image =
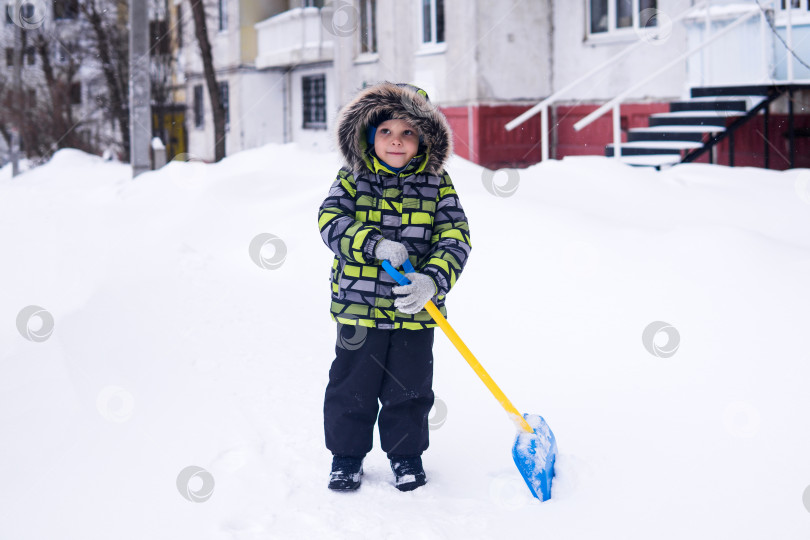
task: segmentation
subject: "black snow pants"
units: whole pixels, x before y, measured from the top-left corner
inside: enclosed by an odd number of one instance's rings
[[[432,388],[434,328],[418,330],[389,330],[337,324],[336,356],[330,370],[324,405],[324,422],[326,446],[334,455],[363,457],[372,449],[374,424],[378,414],[378,399],[382,406],[379,416],[380,445],[389,458],[419,456],[428,446],[428,416],[434,401]]]

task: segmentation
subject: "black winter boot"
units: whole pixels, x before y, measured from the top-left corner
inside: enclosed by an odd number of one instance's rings
[[[332,468],[328,488],[337,491],[350,491],[359,488],[361,481],[360,479],[363,473],[362,466],[363,458],[344,456],[333,456]]]
[[[423,468],[420,455],[413,457],[407,457],[391,458],[391,467],[396,477],[395,486],[401,491],[411,491],[426,484],[426,475]]]

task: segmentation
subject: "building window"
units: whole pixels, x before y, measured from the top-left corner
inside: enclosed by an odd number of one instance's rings
[[[361,42],[360,49],[361,53],[377,53],[376,32],[376,0],[360,0],[360,38]]]
[[[607,32],[608,28],[608,19],[607,8],[608,0],[590,0],[590,33],[594,33]]]
[[[14,3],[8,3],[5,9],[6,13],[6,24],[14,24],[14,20],[11,16],[15,9],[19,9],[19,16],[22,21],[34,21],[35,7],[33,3],[26,3],[21,5],[16,2]]]
[[[616,28],[628,28],[633,26],[632,4],[632,0],[617,0],[616,10]]]
[[[611,33],[621,33],[657,25],[657,0],[588,0],[589,34],[593,35]],[[632,10],[635,3],[637,10]]]
[[[313,76],[307,76],[302,78],[303,92],[303,127],[310,129],[326,129],[326,106],[325,83],[325,74]]]
[[[70,91],[70,98],[71,104],[76,105],[81,104],[82,99],[81,98],[81,82],[75,82],[71,84]]]
[[[204,128],[204,120],[203,85],[195,85],[193,93],[194,124],[196,128]]]
[[[229,82],[220,82],[219,84],[220,104],[224,110],[225,116],[226,131],[229,129],[230,122],[229,99]]]
[[[218,0],[218,15],[219,23],[218,27],[219,31],[223,31],[227,30],[228,26],[227,0]]]
[[[178,4],[176,7],[176,31],[177,47],[182,49],[183,45],[183,20],[182,5]]]
[[[422,0],[422,43],[442,43],[445,41],[444,30],[444,0]]]
[[[792,9],[797,10],[801,10],[810,11],[810,0],[781,0],[780,6],[783,11],[787,10],[788,3]]]
[[[36,59],[35,50],[33,46],[28,46],[23,53],[23,65],[25,65],[27,59],[27,65],[34,65]],[[15,63],[15,48],[6,48],[6,62],[8,67],[13,67]]]
[[[154,20],[149,22],[150,28],[150,56],[163,55],[169,55],[171,51],[170,42],[170,36],[168,26],[168,22],[164,20]]]
[[[79,9],[79,4],[78,0],[61,0],[53,3],[54,13],[54,19],[75,19],[78,17]]]
[[[786,28],[789,13],[794,30],[793,38],[795,47],[797,40],[796,35],[797,27],[802,27],[801,30],[806,30],[810,22],[810,0],[782,0],[774,5],[775,16],[773,21],[776,27]],[[759,2],[766,7],[771,7],[765,2]]]

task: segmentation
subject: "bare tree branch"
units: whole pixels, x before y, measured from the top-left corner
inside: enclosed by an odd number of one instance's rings
[[[110,96],[110,104],[112,115],[116,119],[121,132],[122,140],[122,155],[124,161],[129,161],[130,141],[128,91],[128,39],[122,39],[123,32],[117,30],[118,26],[107,21],[105,15],[110,13],[110,8],[99,11],[96,0],[86,0],[79,5],[82,12],[88,20],[92,28],[96,49],[101,61],[101,69],[107,85]],[[121,14],[120,9],[127,9],[126,3],[119,0],[114,11],[117,17]]]

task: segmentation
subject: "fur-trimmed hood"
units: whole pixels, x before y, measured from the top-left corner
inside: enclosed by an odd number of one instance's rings
[[[363,89],[357,96],[340,111],[337,121],[337,139],[338,147],[348,167],[354,172],[366,168],[365,158],[370,148],[366,143],[367,129],[370,123],[376,123],[382,117],[406,120],[416,128],[421,136],[427,153],[427,163],[423,169],[430,174],[437,175],[441,173],[447,160],[452,152],[452,134],[445,116],[431,103],[426,99],[424,91],[417,92],[418,88],[408,85],[399,86],[387,81]]]

